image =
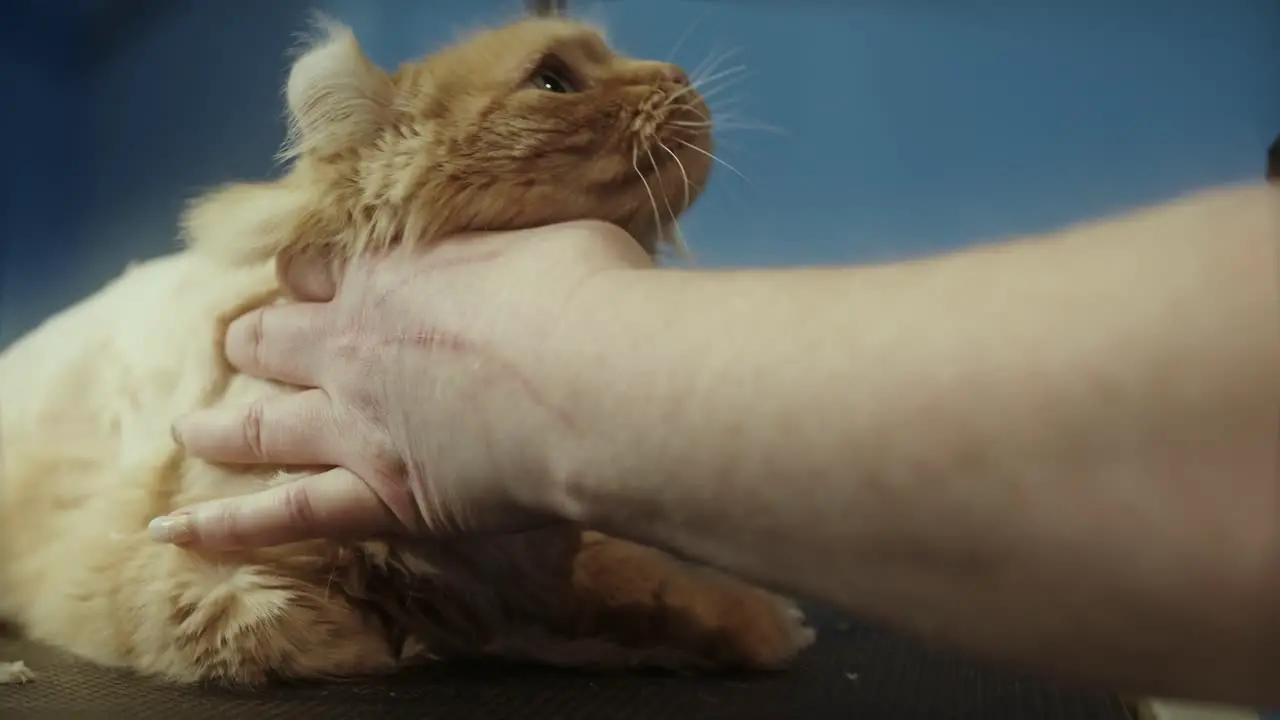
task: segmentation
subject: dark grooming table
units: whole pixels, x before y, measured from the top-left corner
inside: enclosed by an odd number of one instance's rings
[[[0,637],[0,661],[22,659],[39,675],[34,684],[0,686],[0,720],[58,720],[93,717],[144,720],[248,719],[381,720],[395,718],[478,720],[737,720],[846,718],[864,720],[1121,720],[1129,717],[1119,698],[1067,691],[982,668],[918,646],[886,632],[818,614],[819,640],[793,669],[779,674],[691,677],[654,673],[606,675],[491,664],[444,666],[380,681],[289,687],[253,692],[166,686],[121,673],[87,666],[54,651]]]

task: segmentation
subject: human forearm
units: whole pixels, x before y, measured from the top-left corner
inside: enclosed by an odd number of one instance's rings
[[[1255,191],[1071,231],[1056,237],[881,268],[700,273],[638,271],[610,274],[586,290],[563,347],[580,373],[570,399],[593,442],[561,454],[566,511],[609,531],[662,545],[973,651],[1151,691],[1246,697],[1277,684],[1257,675],[1277,661],[1274,603],[1280,505],[1275,474],[1277,354],[1275,309],[1276,203]]]

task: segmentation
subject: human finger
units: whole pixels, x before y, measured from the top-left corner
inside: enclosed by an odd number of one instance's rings
[[[299,393],[261,399],[245,405],[218,406],[197,411],[178,419],[173,426],[174,439],[193,455],[217,462],[294,465],[338,465],[337,450],[341,439],[332,406],[323,390],[311,389]]]
[[[319,386],[320,368],[325,359],[325,305],[309,303],[289,303],[258,308],[239,317],[230,324],[226,332],[225,353],[229,362],[240,371],[255,376],[307,387]]]
[[[360,538],[392,533],[398,528],[395,517],[369,486],[348,470],[337,468],[286,483],[258,492],[194,505],[155,519],[148,526],[149,535],[158,542],[225,550],[265,547],[318,538],[343,537]]]
[[[338,284],[338,269],[333,261],[318,252],[286,253],[277,258],[277,278],[288,294],[296,300],[311,302],[323,302],[331,300],[336,296]]]

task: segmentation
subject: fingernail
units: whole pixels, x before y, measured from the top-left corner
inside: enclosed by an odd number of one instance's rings
[[[150,537],[157,542],[175,544],[181,544],[189,542],[195,538],[190,521],[190,516],[184,512],[154,518],[147,527]]]

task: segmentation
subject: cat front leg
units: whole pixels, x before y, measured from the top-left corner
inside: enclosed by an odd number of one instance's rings
[[[635,664],[693,668],[758,669],[782,669],[815,640],[815,632],[807,626],[802,611],[792,601],[722,573],[685,563],[658,550],[588,531],[575,561],[573,582],[577,606],[575,636],[608,640],[631,655]]]

